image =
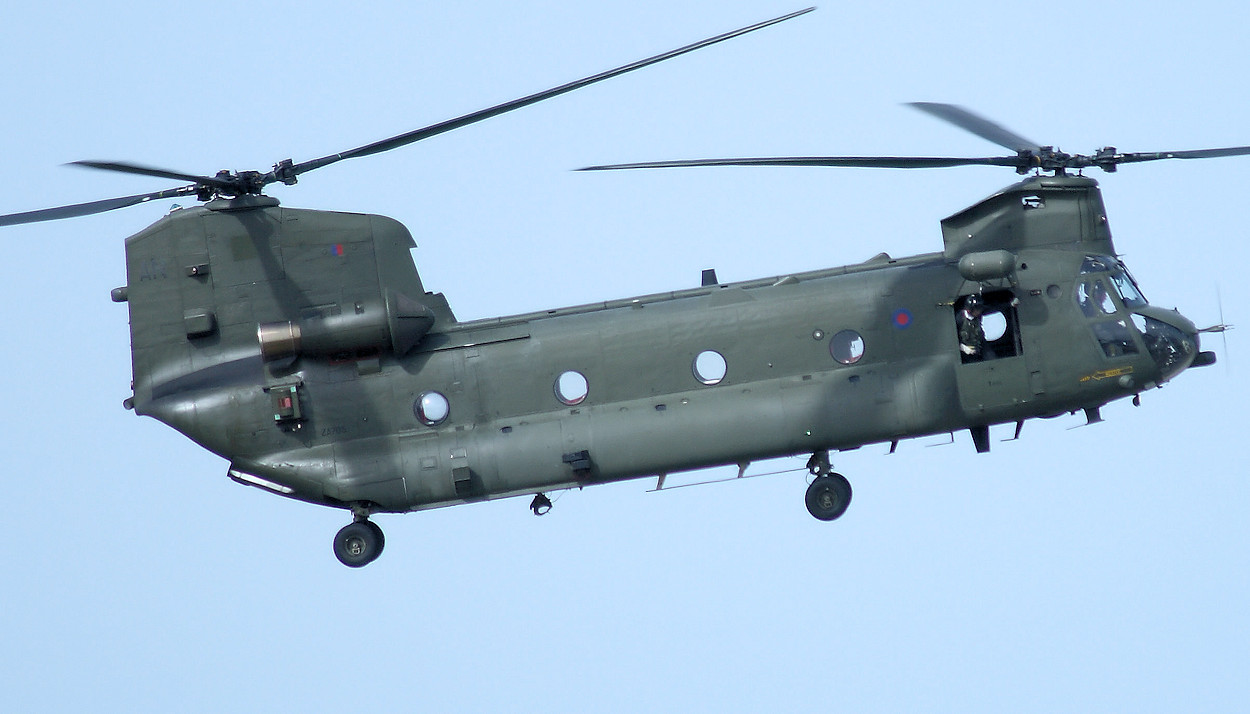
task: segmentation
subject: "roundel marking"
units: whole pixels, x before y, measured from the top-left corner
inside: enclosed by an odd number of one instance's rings
[[[899,329],[904,329],[910,326],[912,322],[912,315],[910,311],[904,308],[896,309],[892,314],[892,324]]]

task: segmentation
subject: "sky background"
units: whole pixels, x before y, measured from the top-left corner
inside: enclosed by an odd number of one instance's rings
[[[1,311],[5,532],[0,554],[0,711],[34,711],[746,711],[1239,711],[1250,696],[1250,485],[1245,432],[1247,342],[1234,330],[1217,366],[1185,373],[1164,388],[1104,408],[1105,423],[1081,429],[1082,416],[1028,422],[1022,438],[976,455],[966,433],[835,455],[835,466],[855,484],[854,504],[838,523],[819,523],[804,510],[802,472],[656,494],[644,480],[561,493],[550,515],[533,518],[524,498],[376,519],[388,536],[384,557],[360,571],[341,567],[329,546],[346,513],[270,496],[227,480],[225,463],[159,423],[122,410],[130,375],[126,308],[107,296],[125,281],[123,241],[170,209],[168,201],[92,217],[0,229],[7,308]],[[288,206],[389,214],[411,228],[426,289],[444,292],[462,320],[694,287],[704,267],[732,282],[941,249],[938,221],[1017,179],[1009,170],[983,167],[918,171],[729,168],[587,174],[569,170],[595,163],[729,156],[839,154],[996,155],[999,148],[901,104],[934,100],[966,105],[1037,141],[1073,152],[1177,150],[1250,144],[1245,2],[828,2],[804,17],[384,155],[338,163],[271,191]],[[0,23],[3,111],[0,214],[157,190],[172,183],[61,166],[77,159],[121,160],[204,174],[315,158],[482,108],[803,7],[801,0],[570,2],[455,3],[17,3]],[[1247,323],[1246,158],[1130,165],[1102,180],[1115,242],[1151,302],[1180,310],[1203,326],[1220,320]],[[800,458],[754,465],[756,473],[803,466]]]

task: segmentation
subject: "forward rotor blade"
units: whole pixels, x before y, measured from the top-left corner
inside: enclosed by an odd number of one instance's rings
[[[1166,152],[1145,152],[1120,154],[1115,157],[1116,163],[1133,163],[1166,159],[1199,159],[1246,155],[1250,155],[1250,146]]]
[[[962,107],[950,104],[923,102],[912,102],[910,106],[953,124],[987,140],[1014,151],[1021,152],[1037,152],[1041,146],[1003,127]]]
[[[140,175],[184,181],[226,189],[235,188],[231,182],[212,177],[200,176],[120,162],[86,161],[74,161],[68,165],[79,166],[108,171]]]
[[[813,166],[836,167],[897,168],[909,169],[918,168],[940,168],[970,165],[1005,166],[1018,166],[1022,160],[1019,156],[1004,157],[961,158],[957,157],[784,157],[664,161],[591,166],[578,169],[579,171],[716,166]]]
[[[84,216],[127,207],[150,201],[196,194],[197,187],[193,185],[151,193],[38,210],[0,216],[0,226],[6,226]]]
[[[296,164],[289,169],[289,175],[294,176],[346,159],[370,155],[386,151],[428,138],[520,108],[638,69],[808,13],[816,8],[811,7],[697,42],[677,49],[518,99],[353,149],[348,151]]]

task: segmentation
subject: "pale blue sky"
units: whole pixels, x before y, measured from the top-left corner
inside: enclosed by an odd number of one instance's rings
[[[1244,339],[1230,332],[1231,363],[1185,373],[1165,388],[1105,409],[1106,424],[1076,429],[1080,416],[1026,424],[1024,438],[976,456],[967,435],[903,443],[893,456],[877,445],[834,458],[856,489],[844,519],[820,524],[805,512],[801,473],[650,495],[646,480],[564,493],[549,516],[534,519],[522,498],[377,520],[388,533],[385,556],[358,572],[340,566],[329,547],[345,513],[276,498],[227,480],[226,464],[162,425],[122,410],[130,375],[126,308],[107,297],[124,279],[123,240],[169,210],[165,202],[82,219],[2,229],[4,313],[6,547],[0,548],[0,711],[33,711],[805,711],[1238,711],[1249,697],[1250,543]],[[1007,169],[920,170],[716,169],[588,174],[568,171],[585,164],[717,156],[812,154],[990,155],[1000,149],[900,104],[911,100],[962,103],[1037,141],[1087,153],[1110,143],[1127,152],[1250,145],[1246,5],[1232,2],[1065,2],[827,3],[805,17],[382,156],[344,162],[272,191],[285,205],[389,214],[413,230],[422,277],[466,320],[693,286],[706,266],[733,281],[940,249],[939,220],[1016,179]],[[166,182],[61,167],[74,159],[122,160],[196,173],[268,167],[280,158],[310,159],[448,118],[803,7],[776,0],[411,3],[23,4],[9,9],[0,30],[5,112],[0,214],[161,189]],[[1208,325],[1218,320],[1217,285],[1229,322],[1247,322],[1245,178],[1250,158],[1128,166],[1102,180],[1116,243],[1150,299]],[[759,471],[802,465],[802,459],[757,465]]]

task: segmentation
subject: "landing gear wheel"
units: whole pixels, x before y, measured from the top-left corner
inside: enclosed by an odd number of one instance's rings
[[[363,567],[377,558],[381,553],[384,543],[384,539],[381,529],[370,521],[358,521],[345,526],[336,535],[333,542],[335,555],[344,565],[354,568]]]
[[[843,515],[852,500],[852,489],[848,480],[840,474],[831,472],[827,475],[818,476],[808,487],[805,500],[807,508],[813,517],[825,521],[832,521]]]
[[[385,537],[381,528],[374,522],[366,520],[367,521],[363,521],[375,534],[377,541],[377,546],[372,559],[375,560],[382,554],[385,546]]]

